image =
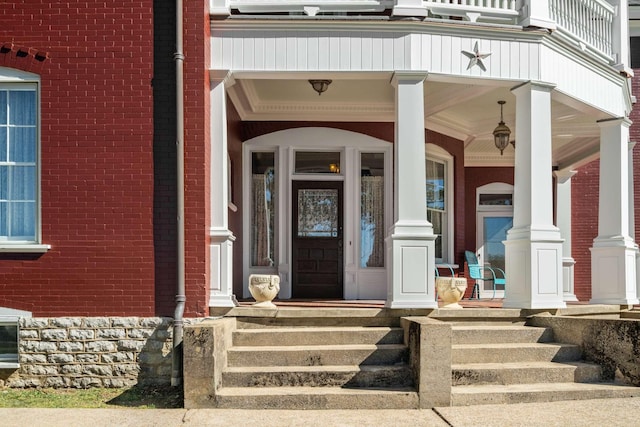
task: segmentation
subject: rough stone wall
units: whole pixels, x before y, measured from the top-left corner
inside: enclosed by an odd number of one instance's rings
[[[171,318],[107,317],[65,317],[61,318],[21,318],[19,325],[19,356],[20,368],[16,370],[0,370],[0,385],[18,388],[31,387],[75,388],[103,387],[108,388],[126,387],[136,385],[169,384],[171,374],[172,324]]]
[[[555,342],[571,343],[581,346],[584,358],[600,365],[603,369],[603,377],[610,380],[615,378],[636,386],[640,386],[640,320],[632,319],[579,318],[571,317],[543,315],[531,316],[527,321],[527,325],[553,328]]]

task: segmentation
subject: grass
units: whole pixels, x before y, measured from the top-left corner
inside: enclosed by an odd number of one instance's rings
[[[0,389],[0,408],[121,408],[125,407],[130,408],[150,409],[159,408],[183,408],[183,396],[181,387],[159,386],[152,387],[134,387],[126,389],[109,389],[103,388],[81,389],[16,389],[4,388]]]

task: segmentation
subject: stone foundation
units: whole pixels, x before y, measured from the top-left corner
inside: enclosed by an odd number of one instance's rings
[[[19,357],[20,369],[0,369],[0,386],[20,388],[30,387],[83,388],[97,387],[116,388],[137,385],[148,385],[169,384],[171,375],[172,318],[104,317],[68,317],[64,318],[22,318],[19,323]]]

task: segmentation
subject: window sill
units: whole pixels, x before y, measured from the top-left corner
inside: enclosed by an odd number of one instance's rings
[[[0,370],[5,369],[18,369],[20,368],[20,364],[19,363],[11,362],[0,362]]]
[[[45,253],[51,249],[51,245],[41,244],[14,244],[0,243],[0,253]]]

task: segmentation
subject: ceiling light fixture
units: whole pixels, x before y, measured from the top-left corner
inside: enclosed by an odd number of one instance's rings
[[[309,80],[309,82],[314,90],[320,95],[327,90],[328,86],[332,83],[332,80]]]
[[[500,150],[500,154],[503,155],[503,152],[509,143],[511,132],[508,126],[506,126],[503,120],[503,105],[507,102],[505,101],[501,100],[497,102],[500,106],[500,110],[501,114],[500,121],[498,125],[493,131],[495,146]],[[515,148],[515,142],[514,145]]]

